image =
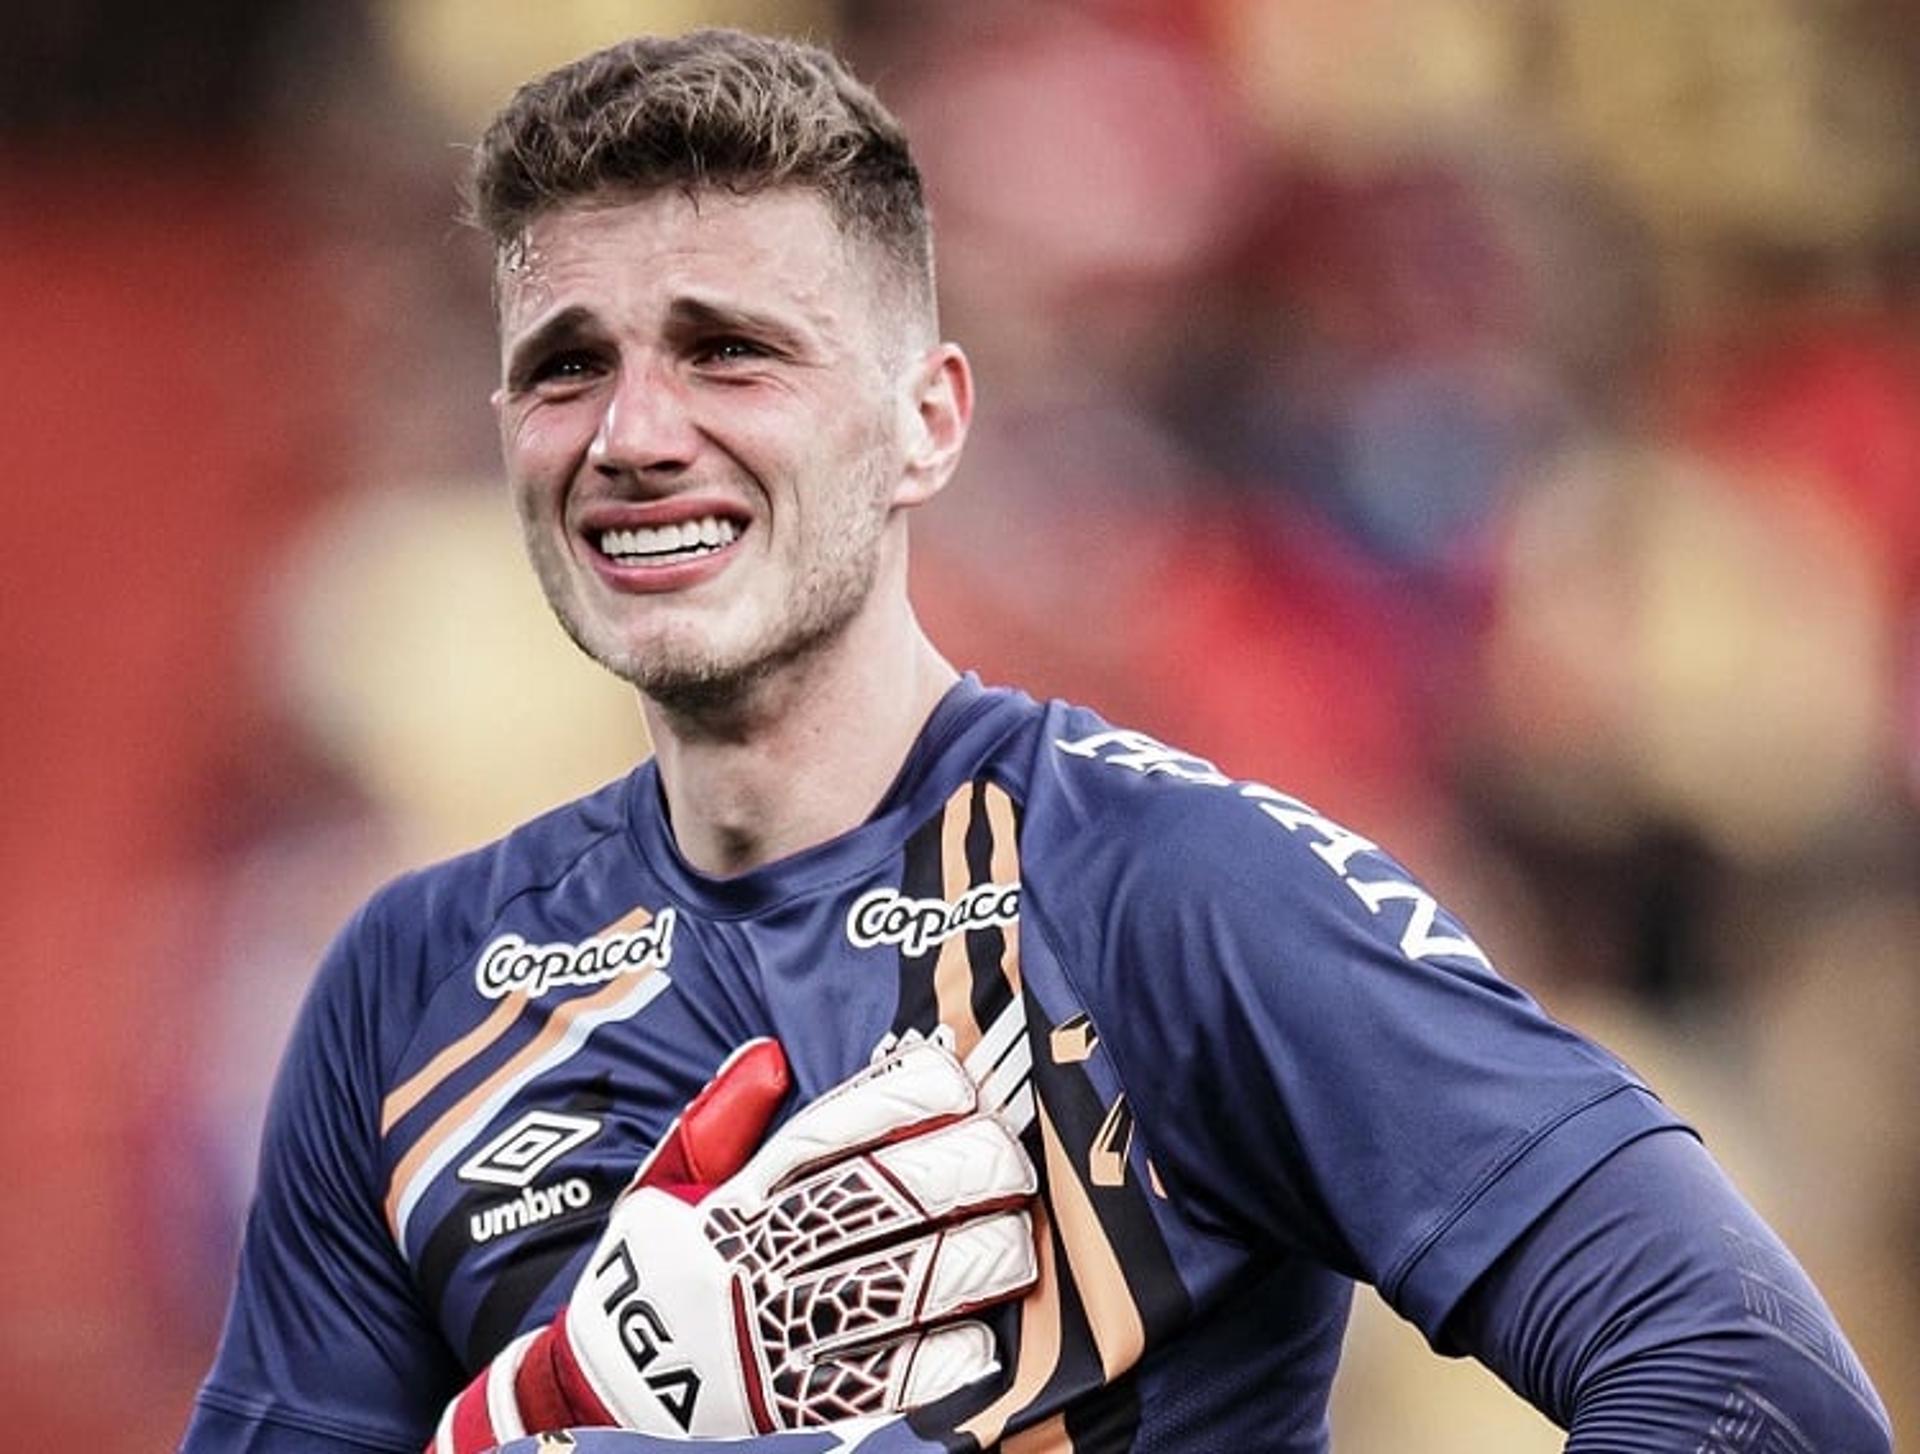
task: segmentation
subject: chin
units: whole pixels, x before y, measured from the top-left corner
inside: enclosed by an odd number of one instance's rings
[[[649,612],[650,620],[622,622],[550,599],[564,629],[584,653],[624,682],[670,710],[709,712],[743,702],[747,695],[779,673],[819,655],[843,637],[871,592],[872,572],[846,574],[829,588],[783,603],[770,630],[766,614],[740,613],[662,616],[657,605]]]
[[[709,704],[730,699],[766,675],[781,653],[746,650],[728,651],[711,642],[676,639],[632,640],[611,632],[600,635],[569,631],[578,646],[601,667],[642,693],[671,707],[682,700]]]
[[[685,642],[658,645],[651,650],[628,649],[612,656],[595,656],[600,663],[649,698],[669,710],[693,716],[711,716],[749,705],[758,690],[770,681],[817,657],[842,635],[846,622],[842,620],[784,632],[778,638],[740,646],[732,652],[717,650],[711,642],[696,648]]]
[[[549,591],[549,606],[564,631],[581,652],[611,674],[648,695],[681,683],[692,685],[714,682],[738,673],[739,666],[728,658],[743,654],[726,643],[714,641],[712,629],[686,621],[659,620],[658,607],[647,613],[653,619],[625,620],[594,610],[576,597],[563,597]]]

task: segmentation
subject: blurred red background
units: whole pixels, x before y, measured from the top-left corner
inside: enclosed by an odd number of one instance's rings
[[[132,4],[14,6],[0,22],[0,331],[11,568],[3,626],[5,1091],[0,1362],[12,1440],[127,1451],[172,1446],[218,1328],[267,1076],[315,955],[358,898],[399,867],[460,849],[622,769],[646,745],[623,693],[569,656],[518,562],[484,402],[494,373],[485,250],[451,223],[463,143],[518,79],[622,33],[722,20],[833,41],[909,120],[936,205],[947,326],[979,366],[983,415],[961,480],[920,522],[915,568],[923,615],[955,661],[1041,694],[1069,695],[1297,793],[1402,850],[1519,980],[1629,1056],[1704,1130],[1826,1287],[1904,1429],[1920,1428],[1920,1164],[1916,616],[1920,563],[1920,205],[1910,166],[1920,113],[1920,24],[1897,0],[1037,0],[977,4],[419,1]],[[1558,1448],[1544,1424],[1371,1309],[1356,1324],[1336,1422],[1343,1450]]]

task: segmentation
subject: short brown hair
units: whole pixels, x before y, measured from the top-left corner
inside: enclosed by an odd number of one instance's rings
[[[746,194],[782,185],[809,188],[823,195],[844,232],[878,244],[911,286],[931,302],[932,259],[930,229],[920,179],[902,126],[886,107],[828,51],[799,41],[705,28],[676,38],[640,36],[578,59],[521,87],[487,129],[478,147],[468,186],[467,216],[493,239],[497,255],[509,258],[530,224],[550,209],[601,195],[715,187]]]

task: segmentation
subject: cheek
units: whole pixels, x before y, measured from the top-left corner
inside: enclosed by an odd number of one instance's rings
[[[877,488],[884,495],[884,480],[903,465],[893,419],[886,410],[871,405],[848,411],[822,426],[817,424],[809,436],[811,473],[815,478],[831,482],[836,502],[845,511],[856,512],[868,506]]]
[[[574,411],[535,408],[515,419],[502,419],[502,456],[515,496],[531,502],[541,495],[551,495],[571,475],[591,436],[582,434],[583,424]]]

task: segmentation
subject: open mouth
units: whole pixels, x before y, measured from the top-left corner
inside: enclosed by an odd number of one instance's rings
[[[734,520],[715,516],[706,516],[675,523],[656,526],[604,530],[598,533],[595,543],[601,554],[616,565],[627,567],[661,566],[681,563],[715,553],[734,542],[745,528]]]

